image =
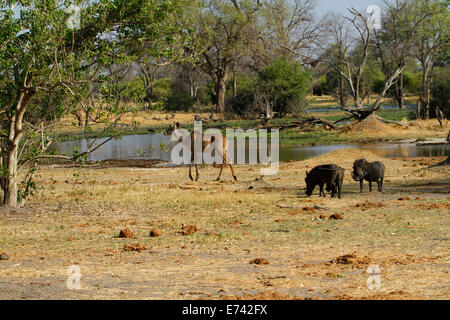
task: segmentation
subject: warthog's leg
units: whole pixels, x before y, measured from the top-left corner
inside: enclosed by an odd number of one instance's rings
[[[360,193],[364,192],[363,191],[363,181],[361,178],[360,183]]]
[[[372,189],[372,182],[373,181],[369,180],[369,190],[371,193]]]
[[[331,197],[333,198],[335,197],[337,192],[336,187],[336,186],[333,182],[331,185]]]
[[[339,183],[338,186],[338,198],[341,199],[342,189],[342,183]]]
[[[379,178],[381,179],[377,181],[378,187],[378,191],[382,192],[383,180],[383,178]]]
[[[326,196],[324,190],[324,184],[320,184],[319,187],[320,187],[320,191],[319,196],[323,196],[324,197]]]

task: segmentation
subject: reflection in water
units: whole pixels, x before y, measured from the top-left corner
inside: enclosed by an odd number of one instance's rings
[[[425,145],[417,146],[414,144],[383,144],[351,145],[345,144],[305,147],[288,146],[284,147],[281,139],[280,144],[279,157],[280,161],[295,160],[303,160],[319,156],[330,152],[334,150],[346,148],[358,148],[370,151],[382,157],[388,158],[399,157],[419,157],[450,156],[450,145]],[[93,161],[111,159],[158,159],[170,161],[170,137],[159,133],[148,135],[133,135],[125,136],[119,139],[114,139],[105,144],[89,155],[88,160]],[[80,151],[85,151],[92,140],[83,140],[64,142],[56,146],[58,152],[64,154],[72,154],[74,146]],[[245,147],[246,151],[246,162],[248,162],[249,147],[247,142]],[[97,139],[96,145],[100,143],[106,139]],[[236,154],[234,158],[234,163],[236,163]]]

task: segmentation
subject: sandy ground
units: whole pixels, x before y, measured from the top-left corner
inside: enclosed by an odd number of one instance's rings
[[[440,162],[441,158],[383,160],[368,152],[346,148],[318,158],[303,161],[282,163],[278,174],[259,180],[259,166],[236,166],[239,182],[233,183],[229,169],[225,170],[219,183],[214,180],[219,170],[210,166],[200,169],[200,181],[190,183],[186,168],[104,168],[84,168],[42,167],[37,173],[38,189],[25,207],[13,210],[6,208],[0,209],[0,253],[6,252],[10,259],[0,261],[0,299],[290,299],[450,299],[450,257],[449,242],[450,176],[448,167],[428,168],[430,164]],[[317,189],[311,198],[304,197],[305,171],[316,165],[332,162],[346,168],[343,199],[319,198]],[[376,191],[359,193],[359,185],[350,178],[351,162],[360,157],[383,161],[387,168],[385,187],[383,193]],[[81,290],[68,290],[68,268],[72,265],[79,266]],[[127,227],[133,232],[133,238],[119,238],[119,232]],[[196,226],[197,232],[184,235],[182,226]],[[269,264],[249,263],[256,258],[265,258]],[[146,250],[126,252],[126,248],[139,248],[136,243]],[[339,213],[344,219],[333,220],[328,217]],[[152,229],[162,233],[156,237],[149,236]],[[374,270],[381,274],[369,274]]]

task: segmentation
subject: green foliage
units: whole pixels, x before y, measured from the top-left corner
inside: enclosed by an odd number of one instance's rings
[[[285,57],[276,59],[271,65],[261,70],[258,74],[258,86],[261,92],[265,94],[273,105],[273,111],[277,112],[281,115],[285,115],[289,112],[297,112],[304,108],[306,103],[305,100],[310,88],[310,77],[309,73],[305,71],[299,62],[293,61]]]
[[[379,94],[381,93],[384,87],[385,83],[386,80],[384,75],[380,69],[376,64],[372,64],[372,65],[367,66],[363,74],[363,80],[362,82],[365,90]]]
[[[237,94],[252,92],[254,89],[258,80],[256,75],[245,73],[240,73],[236,74]],[[231,76],[228,81],[226,86],[227,98],[231,98],[233,93],[233,76]]]
[[[162,78],[160,79],[156,79],[154,82],[153,89],[153,93],[155,100],[156,101],[160,101],[164,103],[170,95],[172,95],[173,89],[174,91],[173,80],[170,78]]]
[[[444,114],[446,118],[450,118],[450,81],[449,77],[450,69],[449,64],[444,67],[436,67],[434,71],[432,89],[431,87],[432,100],[431,105],[434,110],[437,106],[441,109]],[[431,116],[435,116],[435,112],[431,111]]]
[[[214,86],[212,81],[208,81],[204,86],[199,87],[197,94],[197,100],[200,105],[208,105],[212,104],[213,99],[212,96],[213,88]]]
[[[136,78],[131,81],[128,81],[124,83],[119,84],[121,93],[120,97],[122,101],[140,103],[143,99],[143,93],[145,89],[141,81],[137,78]]]
[[[330,94],[331,93],[329,88],[328,81],[328,76],[330,72],[329,72],[326,74],[321,75],[316,79],[315,80],[313,86],[313,94],[318,95]]]
[[[173,111],[177,111],[181,110],[184,111],[188,111],[193,106],[195,102],[195,98],[192,97],[188,94],[180,93],[182,94],[175,94],[168,96],[165,103],[167,111],[168,110]]]
[[[15,185],[21,163],[32,163],[32,159],[45,151],[49,144],[41,126],[60,119],[66,112],[73,112],[92,91],[91,85],[96,80],[103,83],[97,92],[102,96],[102,104],[96,116],[108,126],[115,126],[125,109],[121,107],[118,100],[123,93],[133,100],[137,97],[136,87],[125,85],[112,73],[106,76],[104,71],[127,65],[145,53],[152,56],[170,58],[179,49],[175,44],[188,37],[189,32],[184,24],[183,9],[195,2],[188,0],[163,0],[159,1],[147,0],[116,0],[74,1],[81,6],[80,17],[80,26],[74,29],[68,27],[67,21],[72,15],[65,10],[73,1],[45,0],[15,0],[0,4],[0,120],[2,172],[9,168],[9,175],[1,181],[1,186],[5,193],[6,204],[15,206],[17,195],[7,191],[16,188],[8,188],[9,180]],[[19,198],[28,195],[32,189],[32,180],[27,178],[24,192],[20,191]],[[93,105],[84,106],[86,112],[93,112]],[[103,117],[114,113],[115,117]]]
[[[418,94],[420,93],[421,85],[421,73],[419,72],[414,72],[405,70],[403,73],[403,81],[404,87],[409,93],[414,94]]]

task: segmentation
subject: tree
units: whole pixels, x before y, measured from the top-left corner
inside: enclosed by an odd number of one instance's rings
[[[314,9],[316,4],[314,0],[266,0],[262,10],[262,22],[259,31],[260,37],[262,44],[255,53],[260,62],[256,66],[269,65],[279,57],[289,55],[293,57],[292,51],[311,50],[321,38],[326,29],[326,23],[321,21],[317,22],[314,15]]]
[[[358,51],[357,57],[353,57],[344,49],[345,55],[339,56],[337,61],[333,56],[316,58],[310,57],[298,52],[297,54],[310,61],[325,62],[344,78],[349,88],[349,94],[353,101],[353,107],[340,105],[341,109],[347,112],[351,116],[348,118],[354,118],[360,121],[379,109],[380,104],[388,89],[394,84],[395,80],[403,71],[405,66],[399,67],[385,83],[385,86],[370,108],[365,108],[364,103],[365,95],[362,95],[363,76],[369,56],[370,50],[370,32],[369,19],[353,8],[349,9],[353,17],[347,18],[356,31],[356,42],[353,46],[358,49],[355,53]]]
[[[300,63],[293,61],[286,57],[281,57],[274,61],[271,65],[264,68],[258,73],[259,80],[258,85],[260,92],[265,95],[273,109],[269,113],[275,112],[282,116],[289,112],[297,113],[305,106],[305,100],[310,88],[310,79],[309,75],[304,69]]]
[[[413,42],[417,34],[417,29],[422,22],[430,16],[427,12],[417,11],[414,1],[408,0],[395,0],[392,2],[385,0],[385,12],[381,31],[374,30],[374,42],[377,50],[377,54],[380,59],[382,71],[387,79],[400,67],[406,65],[408,58],[412,56],[412,52]],[[394,96],[397,101],[399,108],[404,108],[404,77],[402,72],[399,76],[399,80],[394,83]]]
[[[430,116],[430,103],[431,97],[432,75],[433,68],[437,57],[440,51],[449,45],[450,41],[450,32],[449,28],[450,22],[450,15],[448,11],[448,7],[450,3],[448,0],[443,1],[437,0],[417,0],[417,10],[421,12],[428,12],[429,18],[425,20],[418,26],[414,44],[415,55],[421,64],[422,74],[422,79],[421,94],[419,104],[423,109],[418,111],[418,115],[428,119]]]
[[[345,60],[350,51],[350,29],[348,24],[348,20],[339,15],[331,14],[329,18],[328,32],[330,33],[332,43],[329,49],[324,54],[324,56],[328,56],[337,65],[340,70],[344,70],[345,66]],[[347,94],[347,90],[345,77],[339,72],[332,68],[327,74],[327,82],[332,77],[337,79],[337,91],[336,93],[340,106],[346,106]]]
[[[171,39],[165,35],[176,30],[175,17],[179,16],[181,1],[100,0],[95,2],[87,1],[82,3],[81,22],[80,28],[71,29],[67,27],[68,14],[60,1],[52,0],[42,1],[31,0],[27,1],[9,1],[9,5],[2,2],[0,9],[0,117],[1,155],[0,159],[1,177],[0,182],[3,193],[3,202],[10,206],[17,206],[19,198],[18,179],[19,168],[26,164],[31,164],[41,157],[52,156],[43,154],[50,144],[43,138],[38,148],[29,148],[29,144],[38,133],[43,135],[45,128],[36,129],[35,123],[27,123],[25,119],[33,119],[27,115],[36,103],[46,95],[51,96],[63,89],[65,93],[78,96],[73,89],[82,84],[90,83],[101,77],[101,72],[106,66],[121,62],[130,55],[124,48],[135,47],[138,53],[141,43],[151,43],[151,39]],[[84,154],[78,154],[70,159],[80,159]]]
[[[223,113],[225,109],[225,101],[226,83],[228,79],[231,66],[247,53],[251,42],[255,40],[255,35],[250,35],[251,31],[251,27],[256,21],[257,15],[261,8],[261,3],[259,0],[255,1],[245,0],[204,0],[204,7],[199,14],[199,23],[197,35],[195,37],[197,43],[191,44],[185,49],[196,52],[199,57],[199,66],[203,71],[209,75],[214,83],[214,101],[217,113]]]

